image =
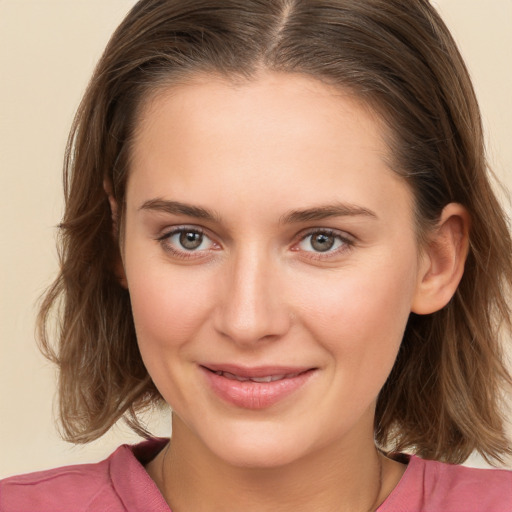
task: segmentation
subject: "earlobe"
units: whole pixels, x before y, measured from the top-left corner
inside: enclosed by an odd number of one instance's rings
[[[115,241],[119,242],[119,225],[118,220],[119,210],[117,201],[114,196],[113,191],[113,186],[111,182],[108,178],[105,178],[103,182],[103,187],[108,199],[110,207],[112,224],[112,235]],[[128,285],[120,251],[119,249],[114,266],[114,272],[118,282],[120,283],[122,287],[127,289]]]
[[[443,308],[450,300],[454,294],[462,277],[469,247],[470,215],[462,205],[455,203],[450,203],[443,210],[439,223],[429,237],[429,241],[422,256],[416,291],[412,305],[411,311],[418,314],[430,314]]]

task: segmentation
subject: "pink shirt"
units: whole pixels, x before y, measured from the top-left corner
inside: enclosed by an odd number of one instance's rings
[[[99,463],[70,466],[8,478],[0,482],[0,512],[171,512],[158,489],[143,467],[165,446],[167,439],[154,439],[132,446],[122,445],[107,459]],[[384,503],[379,507],[378,512],[512,512],[512,471],[475,469],[428,461],[412,456],[400,482]]]

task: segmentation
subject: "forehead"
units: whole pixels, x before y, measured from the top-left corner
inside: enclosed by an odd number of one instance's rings
[[[173,84],[158,87],[147,95],[141,103],[135,132],[137,141],[143,132],[150,130],[154,121],[165,116],[171,116],[180,121],[176,128],[181,130],[183,135],[188,129],[195,134],[204,133],[212,127],[213,131],[228,130],[239,133],[252,129],[267,133],[276,128],[281,132],[275,143],[287,136],[305,136],[317,142],[322,137],[328,141],[331,128],[339,129],[339,122],[357,124],[376,139],[382,139],[381,149],[384,154],[387,149],[383,142],[388,130],[381,118],[375,111],[348,89],[333,86],[307,75],[271,72],[262,72],[255,77],[249,79],[210,74],[193,74]]]
[[[141,111],[134,141],[128,191],[149,198],[172,195],[174,199],[191,199],[202,204],[214,202],[225,205],[233,203],[233,192],[245,209],[253,202],[282,205],[293,209],[298,203],[341,202],[374,201],[381,202],[390,201],[383,192],[405,186],[405,182],[388,167],[390,157],[386,143],[386,129],[378,116],[349,93],[309,77],[298,75],[267,73],[254,80],[238,83],[211,76],[201,76],[186,83],[162,88],[146,102]]]

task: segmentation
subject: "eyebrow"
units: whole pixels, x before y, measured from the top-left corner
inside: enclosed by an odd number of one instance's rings
[[[350,204],[337,203],[330,205],[326,205],[299,210],[294,210],[281,217],[280,222],[285,224],[296,223],[311,221],[316,221],[334,217],[355,216],[363,216],[377,219],[378,217],[376,213],[366,208]]]
[[[165,200],[160,198],[156,198],[144,202],[138,210],[146,210],[163,212],[168,214],[183,215],[200,219],[207,220],[214,222],[219,222],[220,216],[216,213],[210,210],[200,207],[176,201]]]
[[[329,205],[324,205],[305,209],[293,210],[283,215],[280,219],[280,223],[285,224],[290,224],[311,221],[316,221],[334,217],[352,216],[363,216],[378,219],[377,215],[372,211],[366,208],[350,204],[336,203]],[[192,205],[176,201],[166,200],[160,198],[156,198],[144,202],[139,210],[157,211],[177,215],[183,215],[218,223],[220,222],[220,216],[215,212],[202,207]]]

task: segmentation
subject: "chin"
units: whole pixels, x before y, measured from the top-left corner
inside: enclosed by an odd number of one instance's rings
[[[235,467],[257,469],[268,469],[281,467],[292,463],[300,458],[305,454],[297,452],[297,447],[285,446],[281,444],[278,446],[272,443],[246,443],[241,446],[235,445],[230,443],[230,449],[216,455],[223,458],[226,463]]]
[[[257,428],[262,426],[249,426],[243,429],[230,429],[229,433],[221,432],[215,438],[205,439],[214,455],[230,465],[236,467],[260,469],[281,467],[292,463],[308,455],[313,448],[304,443],[304,436],[295,435],[288,429],[280,428],[273,423],[263,428]]]

